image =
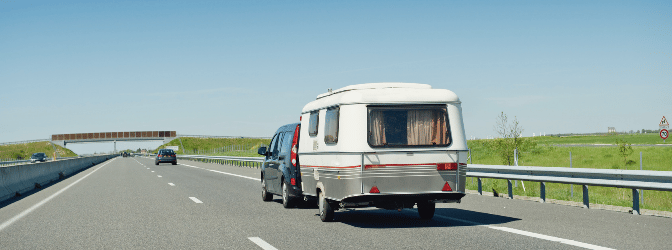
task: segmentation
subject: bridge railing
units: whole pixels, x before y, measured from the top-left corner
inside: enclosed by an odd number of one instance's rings
[[[633,214],[640,214],[640,190],[672,191],[672,171],[624,170],[551,167],[519,166],[491,165],[470,164],[467,168],[466,177],[474,177],[478,179],[478,192],[482,195],[482,178],[506,179],[508,183],[508,198],[513,197],[513,180],[532,181],[540,183],[540,199],[542,203],[546,202],[546,183],[557,183],[582,185],[583,193],[583,206],[589,209],[589,186],[599,186],[632,189],[633,205]],[[178,155],[179,159],[193,160],[198,161],[250,167],[260,167],[265,157],[243,157],[221,156],[189,155]]]

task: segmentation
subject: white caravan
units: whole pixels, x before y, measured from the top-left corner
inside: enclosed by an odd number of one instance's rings
[[[387,209],[413,208],[416,204],[421,218],[432,219],[435,209],[435,203],[458,202],[465,194],[466,161],[468,152],[461,111],[461,102],[455,93],[444,89],[432,89],[430,85],[411,83],[370,83],[349,86],[319,95],[316,100],[309,103],[302,109],[300,136],[298,151],[300,162],[302,195],[318,199],[321,220],[332,221],[336,209],[374,206]]]

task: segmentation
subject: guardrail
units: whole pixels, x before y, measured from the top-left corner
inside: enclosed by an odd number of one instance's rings
[[[0,161],[0,166],[7,166],[19,164],[25,163],[29,163],[31,161],[29,160],[6,160],[4,161]],[[78,157],[57,157],[57,160],[71,159],[76,158],[80,158]],[[48,161],[52,161],[50,157]]]
[[[666,171],[630,170],[598,169],[574,168],[550,167],[529,167],[513,166],[469,164],[467,171],[467,177],[477,177],[478,181],[478,192],[482,195],[482,182],[481,178],[506,179],[508,183],[508,193],[509,197],[513,197],[513,193],[512,180],[532,181],[540,182],[540,198],[542,203],[546,201],[546,182],[554,183],[573,184],[582,185],[583,189],[583,204],[585,208],[589,208],[589,197],[588,186],[600,186],[632,189],[633,203],[633,214],[640,214],[639,199],[639,189],[646,190],[672,191],[672,172]]]
[[[177,134],[177,137],[183,137],[202,138],[237,138],[256,139],[271,139],[271,137],[256,137],[238,136],[221,136],[203,135],[189,135]]]
[[[552,167],[518,166],[492,165],[469,164],[467,168],[467,177],[476,177],[478,181],[478,192],[482,195],[482,178],[505,179],[508,183],[508,197],[513,198],[513,189],[512,180],[532,181],[540,183],[540,199],[542,203],[546,203],[546,182],[552,183],[573,184],[582,185],[583,191],[583,203],[585,208],[590,208],[588,186],[600,186],[632,189],[633,205],[633,214],[641,214],[639,203],[640,189],[645,190],[672,191],[672,171],[625,170],[574,168]],[[177,155],[178,159],[182,159],[250,167],[260,167],[265,157],[243,157],[221,156],[189,155]]]

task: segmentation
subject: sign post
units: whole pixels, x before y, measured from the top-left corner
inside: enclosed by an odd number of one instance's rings
[[[664,115],[659,124],[660,131],[659,134],[660,136],[663,140],[665,142],[669,135],[669,131],[666,129],[669,129],[669,124],[665,117]]]

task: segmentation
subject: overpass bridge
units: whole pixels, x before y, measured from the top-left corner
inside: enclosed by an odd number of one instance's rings
[[[178,137],[176,131],[129,131],[127,132],[107,132],[85,133],[63,134],[53,134],[50,141],[54,144],[60,145],[64,147],[68,144],[75,143],[114,142],[114,150],[116,153],[116,141],[161,141],[165,144]]]

